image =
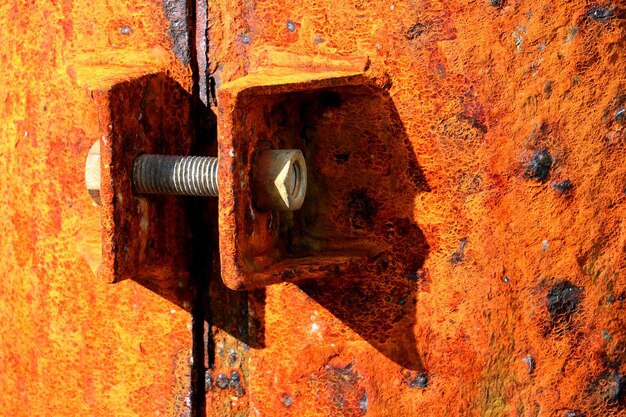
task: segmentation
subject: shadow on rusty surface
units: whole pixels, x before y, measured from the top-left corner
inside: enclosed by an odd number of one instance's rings
[[[284,232],[293,257],[309,242],[307,249],[327,246],[340,251],[359,247],[368,257],[362,264],[353,264],[347,271],[316,280],[311,279],[297,284],[305,292],[387,357],[407,369],[423,371],[424,367],[417,349],[413,331],[417,292],[427,289],[427,273],[421,270],[429,251],[429,246],[421,229],[407,213],[412,213],[414,199],[418,193],[430,191],[392,99],[385,90],[374,86],[356,86],[312,93],[298,104],[301,125],[300,136],[311,171],[310,192],[303,208],[297,215],[296,226]]]

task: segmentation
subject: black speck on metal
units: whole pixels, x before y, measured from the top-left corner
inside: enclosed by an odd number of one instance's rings
[[[230,380],[227,375],[223,374],[218,374],[215,379],[215,383],[217,387],[221,389],[225,389],[229,387]]]
[[[591,19],[596,21],[605,23],[612,19],[614,15],[612,8],[608,7],[595,7],[588,10],[586,15]]]
[[[549,175],[550,170],[553,164],[553,159],[550,153],[545,149],[540,149],[534,153],[532,158],[527,165],[527,169],[524,175],[525,178],[535,180],[541,182],[546,181]]]

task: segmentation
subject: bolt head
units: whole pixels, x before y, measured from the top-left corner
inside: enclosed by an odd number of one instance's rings
[[[266,150],[261,153],[254,167],[253,176],[253,182],[255,202],[259,208],[268,210],[293,211],[300,209],[305,199],[307,186],[307,178],[306,163],[301,150]]]

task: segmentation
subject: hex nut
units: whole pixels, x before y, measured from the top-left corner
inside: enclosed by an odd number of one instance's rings
[[[101,201],[100,196],[101,174],[100,142],[96,141],[89,150],[85,165],[85,182],[87,190],[95,205],[100,205]]]
[[[306,195],[307,185],[307,176],[306,163],[301,150],[267,150],[261,152],[253,168],[253,186],[255,202],[258,208],[267,210],[294,211],[302,207]]]

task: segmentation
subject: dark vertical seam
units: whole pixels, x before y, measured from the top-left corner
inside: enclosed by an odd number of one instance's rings
[[[208,286],[210,271],[207,267],[211,265],[212,252],[208,249],[212,234],[203,214],[206,204],[202,199],[193,198],[188,201],[188,225],[191,235],[190,277],[192,284],[192,351],[191,378],[191,417],[206,417],[206,399],[205,336],[205,318],[209,309]],[[201,89],[200,78],[202,74],[198,59],[197,17],[196,12],[197,3],[205,0],[185,0],[187,9],[188,44],[189,50],[192,81],[192,88],[190,100],[190,121],[194,134],[194,139],[191,150],[194,155],[194,148],[201,147],[201,137],[204,133],[206,121],[202,119],[206,116],[206,107],[200,96]],[[208,335],[210,339],[210,323],[206,323],[209,327]]]

